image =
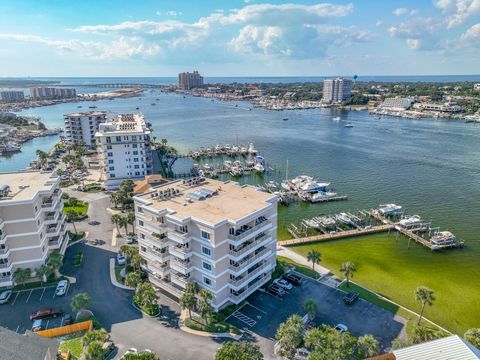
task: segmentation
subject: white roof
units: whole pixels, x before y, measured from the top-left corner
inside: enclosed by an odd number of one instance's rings
[[[477,349],[467,341],[462,339],[456,335],[447,337],[415,345],[405,348],[393,351],[394,354],[397,360],[476,360],[480,359],[480,350]]]

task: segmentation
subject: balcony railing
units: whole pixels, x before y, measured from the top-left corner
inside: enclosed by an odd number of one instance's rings
[[[245,260],[236,264],[229,265],[229,269],[236,272],[240,271],[244,269],[251,264],[252,264],[257,260],[266,254],[272,251],[271,250],[270,248],[265,248],[256,254]]]
[[[238,241],[243,239],[250,235],[261,228],[262,228],[272,223],[271,222],[270,220],[263,220],[252,227],[246,230],[238,230],[233,234],[228,234],[228,238],[231,240]]]
[[[5,254],[9,251],[9,247],[7,246],[3,247],[5,248],[0,248],[0,255],[4,255]]]
[[[6,236],[6,232],[0,232],[0,241],[4,240]]]
[[[229,253],[231,256],[238,257],[242,255],[261,244],[265,242],[270,236],[270,234],[265,233],[250,244],[240,248],[241,249],[234,250],[230,250]]]
[[[188,277],[180,274],[175,274],[171,273],[170,275],[172,282],[177,282],[181,284],[182,286],[186,287],[188,284]]]
[[[191,249],[183,246],[170,246],[169,249],[170,253],[174,255],[180,254],[183,258],[191,253]]]
[[[48,227],[46,231],[46,233],[50,234],[51,233],[55,233],[59,230],[59,226],[58,224],[52,227]]]
[[[264,277],[263,277],[256,282],[250,286],[247,287],[242,293],[238,294],[230,294],[229,296],[237,303],[243,300],[259,288],[267,281],[272,277],[268,275]]]
[[[1,276],[0,274],[0,283],[5,282],[12,281],[13,279],[13,275]]]
[[[11,263],[11,261],[9,260],[5,263],[0,263],[0,268],[6,268],[10,267]]]
[[[235,279],[230,281],[230,285],[237,287],[244,283],[247,280],[251,280],[253,277],[266,269],[271,266],[271,263],[267,261],[263,264],[255,269],[251,272],[247,274],[246,274],[240,278]]]
[[[184,244],[186,243],[189,236],[188,232],[186,233],[181,232],[177,230],[169,230],[168,233],[168,237],[174,241]]]

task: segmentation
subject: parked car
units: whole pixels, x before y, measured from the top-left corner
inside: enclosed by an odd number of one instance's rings
[[[272,295],[276,296],[280,298],[283,298],[285,293],[284,291],[282,292],[278,290],[278,288],[269,287],[267,290],[268,293]]]
[[[304,348],[300,348],[298,349],[297,349],[295,354],[294,356],[294,360],[306,360],[308,359],[310,355],[310,351],[308,349]]]
[[[293,286],[291,283],[284,279],[275,279],[273,283],[285,289],[286,290],[290,290],[294,287]]]
[[[119,265],[125,265],[126,263],[126,259],[124,254],[120,252],[117,255],[117,261]]]
[[[71,315],[72,314],[65,314],[63,318],[62,319],[62,324],[63,326],[70,325],[74,323],[73,318]]]
[[[137,243],[137,241],[136,237],[132,236],[128,236],[127,239],[127,244],[133,244]]]
[[[0,304],[6,304],[9,300],[12,294],[12,292],[11,290],[7,290],[0,293]]]
[[[89,221],[88,224],[93,226],[101,224],[100,223],[100,222],[96,220],[91,220],[93,221]]]
[[[353,304],[355,301],[359,296],[358,292],[352,291],[345,295],[343,299],[344,303],[348,305]]]
[[[62,280],[58,282],[57,287],[55,291],[55,295],[58,296],[64,296],[68,290],[69,284],[68,280]]]
[[[54,310],[51,308],[43,308],[39,310],[30,314],[30,320],[44,319],[55,318],[62,315],[63,311],[60,309]]]
[[[303,280],[300,276],[291,272],[283,275],[283,278],[288,281],[292,284],[296,286],[298,286],[302,284]]]
[[[344,333],[348,331],[348,327],[345,325],[340,323],[338,324],[333,328],[336,330],[341,332],[339,333]]]
[[[39,331],[44,330],[44,328],[43,321],[40,319],[34,321],[31,330],[32,332],[36,332]]]
[[[271,284],[273,285],[270,285],[270,287],[275,289],[285,294],[286,292],[286,290],[280,286],[275,284]]]

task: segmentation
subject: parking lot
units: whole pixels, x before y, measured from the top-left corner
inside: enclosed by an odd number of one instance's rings
[[[402,320],[390,312],[358,298],[352,305],[344,305],[343,298],[345,293],[336,289],[308,278],[304,278],[303,284],[292,289],[281,299],[265,292],[257,292],[248,299],[248,303],[229,317],[227,321],[236,326],[266,339],[273,339],[280,324],[293,314],[304,316],[303,303],[308,299],[313,299],[317,304],[319,312],[314,321],[316,325],[326,324],[333,326],[339,323],[347,325],[350,332],[355,336],[371,334],[377,338],[384,349],[389,348],[392,340],[400,335],[405,325]]]
[[[66,313],[74,315],[71,310],[70,303],[75,285],[70,285],[65,296],[55,296],[55,292],[56,286],[46,288],[20,291],[13,293],[7,304],[0,305],[1,325],[9,329],[23,334],[26,330],[30,330],[33,323],[29,318],[30,314],[42,308],[47,307],[55,309],[62,309]],[[44,320],[43,322],[46,329],[62,326],[63,320],[63,316]]]

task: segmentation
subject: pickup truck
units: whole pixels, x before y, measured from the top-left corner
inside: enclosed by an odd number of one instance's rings
[[[43,308],[39,310],[35,312],[34,312],[30,315],[30,319],[31,321],[41,319],[48,319],[57,317],[62,315],[63,311],[60,309],[55,310],[51,308]]]
[[[345,304],[349,305],[353,303],[359,296],[359,295],[357,292],[353,291],[351,291],[344,296],[343,300]]]

